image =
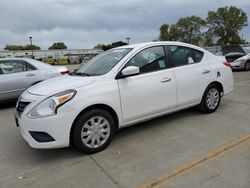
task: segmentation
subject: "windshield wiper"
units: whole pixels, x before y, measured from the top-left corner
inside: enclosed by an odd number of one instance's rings
[[[72,75],[86,76],[91,76],[89,74],[81,72],[75,72],[77,71],[73,72],[72,71]]]
[[[81,72],[76,72],[76,75],[87,76],[91,76],[89,74]]]

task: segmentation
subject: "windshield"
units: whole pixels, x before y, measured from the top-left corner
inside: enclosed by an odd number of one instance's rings
[[[102,75],[105,74],[111,70],[122,58],[132,50],[131,48],[123,48],[119,49],[116,49],[110,50],[99,55],[87,62],[82,64],[77,71],[74,72],[73,75],[90,76]]]

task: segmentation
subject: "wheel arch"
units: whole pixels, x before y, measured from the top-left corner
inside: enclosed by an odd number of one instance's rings
[[[210,83],[206,88],[213,84],[218,86],[220,88],[220,92],[223,93],[224,93],[224,89],[222,83],[218,81],[214,81]]]
[[[224,89],[222,83],[218,81],[214,81],[210,83],[209,83],[205,89],[203,93],[201,98],[200,98],[199,102],[201,102],[203,97],[206,90],[209,86],[215,84],[213,85],[217,85],[220,89],[221,95],[222,96],[224,92]]]
[[[85,113],[91,110],[95,109],[99,109],[107,111],[114,119],[115,123],[116,131],[119,127],[119,119],[117,114],[113,108],[108,105],[104,104],[93,104],[95,105],[91,105],[83,109],[76,117],[73,122],[73,123],[71,127],[70,134],[70,146],[73,142],[73,138],[72,140],[73,136],[72,135],[74,131],[75,125],[75,123],[80,116]]]
[[[222,83],[221,83],[218,81],[214,81],[207,85],[207,86],[203,94],[199,104],[197,106],[200,111],[204,113],[211,113],[215,111],[218,107],[220,103],[221,98],[223,95],[224,89]],[[206,93],[207,93],[210,86],[210,88],[217,87],[218,87],[220,91],[219,90],[220,94],[219,97],[218,102],[214,108],[212,108],[212,109],[207,106],[206,98],[207,97]],[[206,104],[204,104],[205,102]],[[212,86],[214,87],[211,87]]]

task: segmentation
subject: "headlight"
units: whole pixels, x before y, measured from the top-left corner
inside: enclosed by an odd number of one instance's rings
[[[245,61],[245,59],[237,59],[234,61],[240,63]]]
[[[61,106],[63,105],[70,100],[75,96],[76,92],[75,90],[68,90],[63,92],[62,92],[52,96],[44,100],[30,110],[30,111],[27,115],[27,117],[34,119],[39,118],[55,115],[57,113],[57,109]]]

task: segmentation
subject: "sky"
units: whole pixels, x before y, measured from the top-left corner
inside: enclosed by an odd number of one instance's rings
[[[6,44],[24,45],[29,43],[29,36],[32,36],[33,43],[45,50],[55,42],[64,42],[69,49],[84,48],[90,49],[99,44],[107,44],[116,41],[125,41],[127,37],[131,38],[130,43],[148,42],[158,38],[160,26],[164,23],[173,24],[181,17],[196,15],[202,18],[206,18],[208,11],[216,11],[217,7],[234,6],[242,9],[247,13],[248,19],[248,26],[243,29],[239,34],[250,42],[250,0],[211,0],[207,1],[197,0],[8,0],[0,0],[0,51],[4,48]]]

